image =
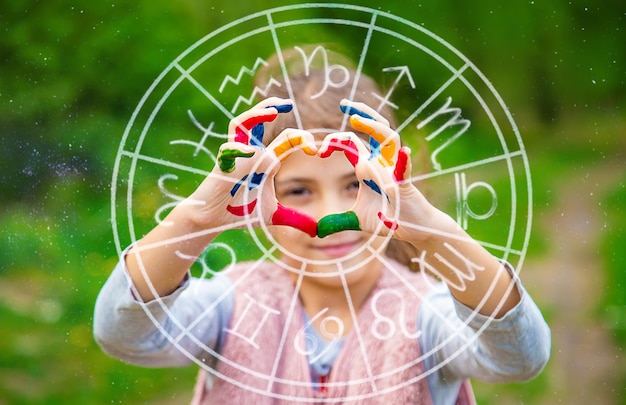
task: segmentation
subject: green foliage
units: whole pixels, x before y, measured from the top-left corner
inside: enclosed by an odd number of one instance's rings
[[[607,326],[611,331],[620,348],[626,347],[626,271],[626,257],[623,253],[624,246],[626,246],[626,214],[623,208],[626,204],[626,174],[620,183],[606,197],[603,202],[605,217],[603,225],[605,229],[601,247],[607,273],[607,284],[604,290],[603,301],[600,307],[602,316]]]
[[[0,325],[0,403],[23,404],[110,403],[151,403],[166,397],[188,402],[196,369],[192,367],[174,371],[145,369],[126,365],[103,354],[91,337],[92,310],[98,291],[117,260],[110,224],[111,172],[121,137],[138,101],[161,72],[185,49],[218,27],[262,9],[292,3],[285,1],[263,2],[255,7],[245,0],[217,1],[141,1],[125,2],[5,1],[0,6],[0,133],[2,137],[0,187]],[[558,145],[568,139],[570,129],[589,117],[601,128],[608,116],[624,112],[626,58],[623,4],[610,0],[590,6],[568,1],[512,3],[489,1],[462,7],[452,0],[407,1],[392,0],[384,2],[355,2],[406,18],[438,34],[469,57],[502,93],[521,128],[528,149],[538,151],[540,166],[533,174],[539,212],[551,203],[544,174],[565,175],[563,165],[590,161],[589,147],[562,153]],[[601,311],[622,347],[626,338],[624,258],[626,196],[623,182],[605,201],[608,219],[602,248],[610,281]],[[595,149],[606,155],[614,152],[618,130],[591,132]],[[511,392],[521,400],[532,402],[545,388],[545,378],[530,386],[497,387]],[[353,39],[333,32],[297,32],[299,36],[342,41],[347,50]],[[249,251],[252,244],[246,232],[223,235],[226,242],[237,240],[242,251]],[[382,42],[378,51],[381,60],[403,61]],[[227,254],[208,265],[218,269],[228,264]],[[225,72],[240,64],[235,57],[221,67]],[[531,239],[531,252],[545,249],[537,239]],[[371,60],[365,70],[380,70],[379,62]],[[315,10],[300,11],[302,18],[317,15]],[[435,87],[440,82],[423,79],[423,86]],[[426,67],[419,78],[430,77]]]
[[[603,298],[597,307],[600,318],[604,326],[612,336],[619,350],[623,351],[626,346],[626,288],[626,271],[626,255],[622,252],[626,244],[626,213],[624,209],[626,205],[626,173],[624,173],[620,182],[604,199],[602,203],[604,209],[603,236],[601,242],[601,253],[604,263],[607,281],[603,291]],[[621,376],[622,387],[626,387],[626,378]],[[623,395],[621,403],[624,403]]]

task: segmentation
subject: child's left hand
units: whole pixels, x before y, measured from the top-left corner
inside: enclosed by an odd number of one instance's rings
[[[442,213],[429,203],[423,195],[410,181],[411,169],[410,148],[401,146],[399,135],[391,129],[387,120],[366,104],[342,100],[341,109],[350,116],[350,123],[353,128],[370,136],[369,149],[355,133],[347,132],[330,134],[325,139],[319,151],[319,156],[326,157],[337,151],[342,151],[355,168],[355,173],[361,184],[356,202],[349,212],[333,214],[318,220],[318,236],[322,237],[345,229],[356,229],[375,234],[385,235],[392,231],[395,238],[416,242],[429,236],[432,224]]]

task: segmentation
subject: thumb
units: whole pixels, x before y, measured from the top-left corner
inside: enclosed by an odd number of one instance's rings
[[[412,165],[410,157],[411,151],[409,147],[403,146],[399,151],[393,173],[394,180],[399,184],[402,185],[407,183],[407,179],[411,176]]]

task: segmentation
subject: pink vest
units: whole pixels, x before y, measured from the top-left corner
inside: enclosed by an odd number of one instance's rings
[[[216,404],[250,404],[261,405],[303,403],[396,404],[432,404],[417,340],[416,312],[429,287],[422,275],[413,273],[393,261],[395,271],[385,270],[374,290],[361,308],[355,324],[345,338],[344,345],[334,363],[330,375],[323,388],[316,390],[312,386],[303,332],[305,327],[301,303],[294,291],[294,285],[286,270],[269,263],[258,266],[248,263],[238,266],[228,274],[237,286],[233,314],[216,370],[218,375],[211,389],[207,389],[207,371],[201,368],[192,405]],[[460,390],[457,404],[475,404],[469,381],[465,381]],[[404,281],[395,276],[394,272],[400,272]]]

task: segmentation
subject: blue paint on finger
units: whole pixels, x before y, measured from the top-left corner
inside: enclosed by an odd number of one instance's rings
[[[249,181],[248,187],[249,191],[259,186],[263,180],[265,176],[265,173],[255,173],[257,172],[253,173]]]
[[[380,195],[384,195],[385,199],[386,197],[387,202],[390,202],[390,199],[387,193],[383,193],[383,192],[376,182],[373,180],[363,180],[363,183],[369,187],[369,188],[375,192]]]
[[[260,148],[264,148],[263,142],[264,132],[265,132],[264,123],[259,123],[252,128],[250,134],[251,134],[251,138],[249,142],[252,146],[258,147]],[[278,113],[285,113],[290,112],[293,108],[293,104],[284,104],[282,105],[267,106],[266,108],[275,108]]]
[[[262,142],[264,134],[264,124],[260,123],[262,124],[258,124],[252,128],[251,132],[251,136],[250,143],[253,146],[263,148],[263,144]]]
[[[381,151],[380,149],[381,147],[380,142],[378,142],[375,138],[371,137],[369,138],[370,154],[369,160],[371,160],[381,155]]]
[[[279,113],[287,113],[292,111],[293,107],[293,105],[291,104],[282,104],[284,105],[279,105],[269,106],[265,108],[275,108],[278,112]]]
[[[340,105],[340,109],[344,114],[351,115],[355,114],[367,119],[376,120],[374,117],[360,110],[348,105]]]
[[[237,182],[231,190],[230,193],[231,197],[234,197],[238,190],[241,186],[246,180],[248,176],[249,175],[245,175],[244,177]]]
[[[377,193],[382,195],[382,192],[380,188],[374,180],[363,180],[364,185],[365,184],[371,189]]]

